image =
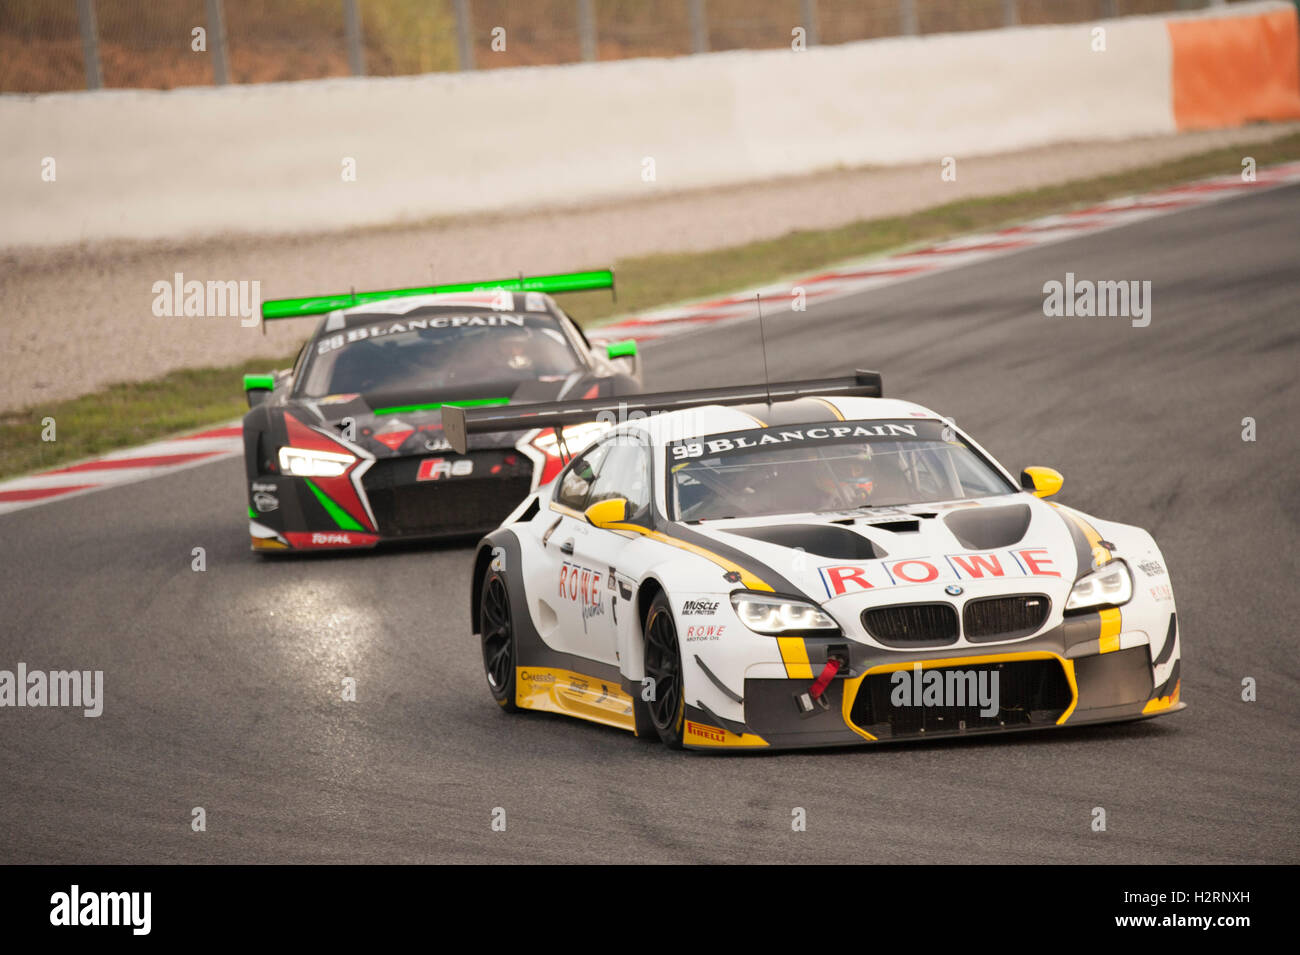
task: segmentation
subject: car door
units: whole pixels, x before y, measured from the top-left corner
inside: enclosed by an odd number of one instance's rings
[[[623,432],[607,437],[580,458],[562,476],[557,500],[565,510],[546,547],[556,562],[555,575],[560,626],[556,635],[559,649],[610,664],[618,663],[616,634],[621,616],[633,612],[621,591],[630,592],[626,575],[620,589],[618,568],[622,551],[637,536],[635,531],[599,528],[586,521],[585,510],[593,504],[620,498],[629,501],[627,523],[640,527],[648,519],[650,499],[650,455],[647,443],[635,432]]]
[[[534,583],[538,597],[541,620],[552,619],[555,626],[541,628],[549,645],[560,651],[600,659],[593,651],[599,641],[588,636],[593,620],[609,610],[601,589],[605,584],[604,576],[589,564],[583,565],[577,557],[577,541],[594,530],[584,517],[588,498],[609,446],[599,443],[572,460],[559,475],[552,507],[557,512],[554,521],[542,536],[542,574]]]

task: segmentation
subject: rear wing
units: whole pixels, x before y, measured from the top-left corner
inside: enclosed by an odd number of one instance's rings
[[[351,292],[316,296],[267,300],[262,303],[261,310],[263,320],[312,316],[386,299],[448,293],[486,291],[535,292],[548,294],[605,289],[615,290],[613,269],[603,269],[527,277],[521,275],[510,278],[374,291]]]
[[[441,410],[444,436],[458,454],[467,453],[469,435],[552,428],[599,420],[603,414],[621,420],[631,413],[651,414],[712,405],[768,404],[814,396],[883,397],[882,378],[879,372],[859,370],[852,376],[791,381],[767,384],[638,394],[582,400],[548,402],[502,407],[459,408],[445,405]]]

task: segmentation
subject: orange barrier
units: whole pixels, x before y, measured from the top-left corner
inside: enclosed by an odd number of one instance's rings
[[[1300,34],[1297,23],[1297,12],[1293,7],[1250,16],[1234,16],[1166,21],[1172,48],[1172,80],[1174,115],[1178,130],[1236,127],[1252,121],[1300,118]]]

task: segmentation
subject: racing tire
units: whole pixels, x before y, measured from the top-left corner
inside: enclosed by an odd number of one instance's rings
[[[653,698],[645,703],[650,722],[662,743],[673,749],[683,749],[686,699],[684,691],[682,660],[673,615],[666,596],[661,592],[653,599],[644,622],[645,644],[645,673],[653,682]]]
[[[479,619],[485,675],[489,690],[497,704],[506,712],[518,712],[516,693],[517,644],[513,624],[508,583],[500,571],[489,567],[484,576],[481,594]]]
[[[641,698],[646,691],[647,683],[633,684],[630,691],[632,695],[632,709],[635,737],[639,743],[657,744],[661,741],[650,714],[649,702]]]

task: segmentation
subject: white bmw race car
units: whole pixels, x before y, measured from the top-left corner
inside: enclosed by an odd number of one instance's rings
[[[943,416],[912,403],[882,398],[879,374],[860,372],[841,378],[497,408],[444,409],[445,434],[458,451],[473,433],[549,428],[561,444],[581,449],[553,481],[531,493],[475,553],[471,611],[491,693],[503,710],[545,710],[622,728],[676,747],[809,747],[1045,728],[1134,719],[1179,711],[1179,634],[1169,575],[1156,542],[1141,528],[1103,521],[1047,500],[1062,486],[1059,473],[1028,467],[1018,480]]]

